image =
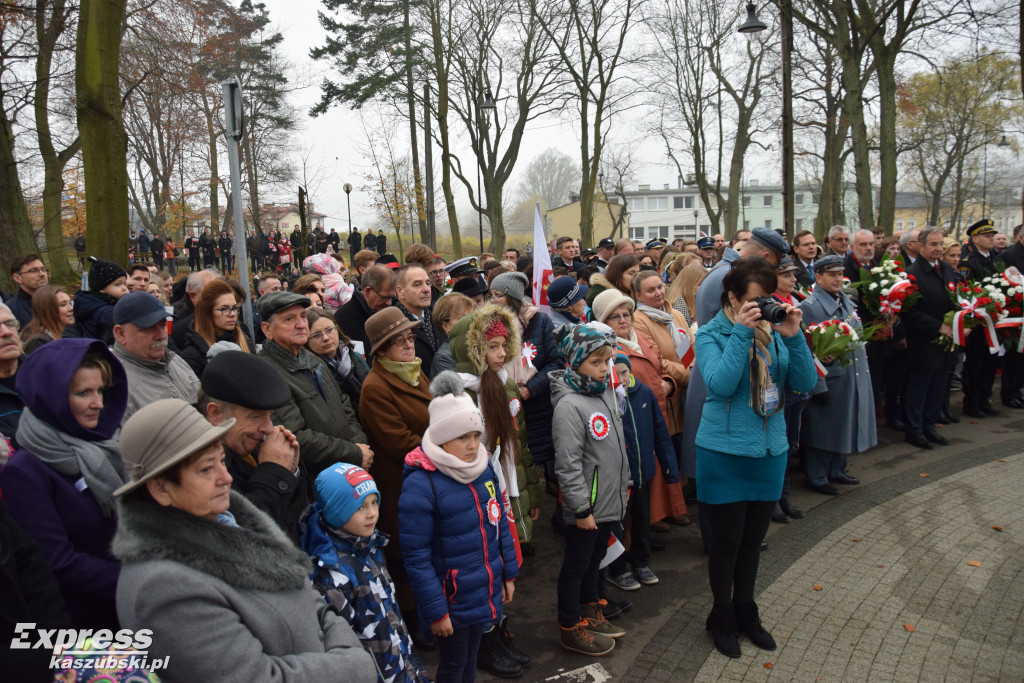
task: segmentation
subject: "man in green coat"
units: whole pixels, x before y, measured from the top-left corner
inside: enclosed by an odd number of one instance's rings
[[[291,401],[272,412],[273,423],[292,431],[299,441],[301,458],[313,478],[328,466],[339,461],[355,464],[367,469],[372,464],[373,454],[348,398],[339,388],[328,366],[304,347],[310,333],[303,310],[310,305],[310,300],[302,295],[281,291],[265,295],[258,302],[261,327],[267,339],[259,354],[272,364],[289,386]]]

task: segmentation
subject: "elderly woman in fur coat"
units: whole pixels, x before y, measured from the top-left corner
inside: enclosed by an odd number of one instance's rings
[[[212,681],[224,682],[287,681],[376,681],[375,664],[350,627],[309,584],[310,561],[265,514],[230,489],[231,477],[225,466],[221,439],[235,419],[213,427],[193,407],[178,399],[162,399],[137,411],[121,430],[121,450],[131,481],[114,493],[120,497],[119,523],[112,550],[123,564],[117,590],[118,615],[124,629],[152,631],[149,658],[167,663],[158,673],[162,681]]]

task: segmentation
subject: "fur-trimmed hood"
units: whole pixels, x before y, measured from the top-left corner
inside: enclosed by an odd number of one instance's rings
[[[510,331],[504,346],[507,362],[519,356],[520,350],[519,326],[513,313],[505,307],[497,304],[487,304],[478,310],[460,319],[449,332],[450,346],[456,365],[456,371],[480,375],[486,368],[486,345],[485,332],[494,320],[499,320]]]
[[[230,497],[230,509],[240,528],[231,527],[218,521],[196,516],[175,508],[162,506],[152,501],[122,500],[119,504],[119,524],[112,546],[113,554],[124,564],[165,560],[175,562],[218,579],[237,589],[279,593],[300,590],[307,584],[312,565],[310,558],[301,550],[293,545],[272,520],[240,494],[232,490]]]
[[[606,289],[616,289],[614,285],[609,281],[603,273],[598,272],[592,274],[589,280],[589,284],[591,287],[598,286],[603,287]]]

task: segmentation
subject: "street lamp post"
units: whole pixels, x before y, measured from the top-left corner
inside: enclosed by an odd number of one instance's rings
[[[482,118],[484,114],[496,111],[497,108],[492,97],[491,91],[487,89],[484,96],[483,102],[479,105],[477,114],[478,142],[478,177],[477,192],[478,214],[478,222],[480,249],[480,253],[483,253],[483,234],[482,223],[483,203],[481,193],[481,171],[484,161],[484,152],[482,126]],[[490,208],[488,204],[488,213]]]
[[[351,215],[350,198],[350,194],[353,188],[350,183],[345,183],[343,187],[346,194],[347,208],[348,222],[348,226],[350,235],[352,231]]]
[[[699,226],[698,222],[699,210],[695,209],[693,213],[695,222],[694,224],[695,234],[695,239],[699,239],[701,235],[700,236]]]
[[[781,54],[782,58],[782,189],[784,231],[788,238],[793,238],[794,214],[794,185],[792,91],[792,51],[793,47],[792,4],[791,0],[776,0],[780,10],[780,25],[782,36]],[[737,30],[751,37],[767,29],[766,25],[757,18],[755,5],[751,1],[746,5],[747,17]]]

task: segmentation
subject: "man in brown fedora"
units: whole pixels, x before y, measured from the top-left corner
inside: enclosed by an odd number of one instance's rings
[[[369,469],[373,460],[373,452],[366,442],[366,436],[356,417],[349,399],[339,388],[329,367],[304,347],[310,334],[304,311],[311,301],[302,295],[282,291],[269,294],[261,298],[258,303],[262,329],[267,339],[259,354],[273,366],[288,385],[291,396],[288,402],[272,412],[273,421],[294,433],[300,445],[301,457],[313,478],[326,467],[338,461],[348,462]]]

